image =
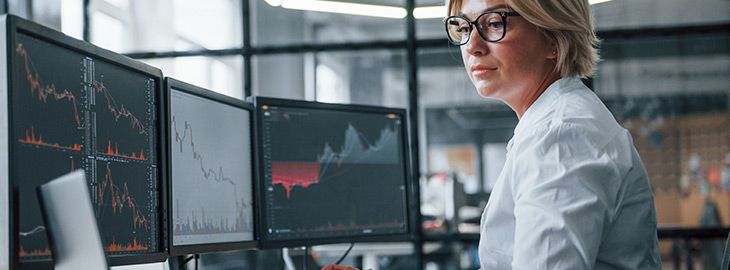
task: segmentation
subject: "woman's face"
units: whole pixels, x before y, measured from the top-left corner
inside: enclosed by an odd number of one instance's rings
[[[520,16],[507,16],[507,30],[503,39],[497,42],[488,42],[481,38],[475,28],[473,28],[468,43],[461,46],[463,61],[470,78],[475,86],[479,94],[483,96],[500,99],[512,105],[527,95],[526,91],[534,91],[554,68],[554,63],[548,60],[555,57],[553,53],[554,49],[538,31],[536,27]],[[486,11],[510,11],[503,0],[465,0],[462,7],[461,11],[469,20],[473,20]]]

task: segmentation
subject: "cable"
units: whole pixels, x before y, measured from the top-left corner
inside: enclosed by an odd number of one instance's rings
[[[347,250],[340,258],[335,264],[337,265],[341,263],[346,257],[352,249],[353,248],[355,243],[353,242],[352,241],[348,249]]]
[[[199,254],[195,254],[194,257],[195,255],[195,270],[198,270],[198,266],[199,256],[200,258]]]
[[[282,258],[284,261],[286,268],[286,270],[296,270],[292,259],[290,255],[289,254],[289,249],[287,248],[282,248]]]
[[[302,270],[306,270],[308,269],[307,264],[308,260],[307,259],[309,258],[307,258],[309,254],[309,246],[305,246],[303,257],[304,262]]]
[[[190,257],[185,258],[181,263],[179,266],[179,270],[183,270],[185,269],[185,265],[191,260],[194,259],[194,256],[190,256]]]

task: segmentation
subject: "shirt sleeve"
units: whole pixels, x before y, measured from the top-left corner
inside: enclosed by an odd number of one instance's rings
[[[611,219],[621,179],[616,165],[597,143],[591,141],[592,136],[584,129],[566,124],[561,125],[529,138],[530,142],[521,144],[526,146],[517,153],[517,165],[514,175],[512,186],[515,205],[515,233],[512,269],[593,269],[604,232]]]

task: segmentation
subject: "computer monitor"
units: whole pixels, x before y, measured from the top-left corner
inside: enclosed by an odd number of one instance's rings
[[[86,173],[103,244],[111,265],[164,261],[167,253],[162,211],[164,164],[162,137],[164,119],[161,105],[162,75],[159,69],[77,40],[32,22],[12,16],[6,16],[2,20],[2,36],[7,37],[0,45],[4,72],[0,76],[0,106],[1,143],[8,146],[0,149],[0,176],[2,188],[0,203],[4,209],[8,204],[7,218],[0,218],[2,223],[8,222],[7,230],[10,246],[0,258],[9,258],[12,269],[51,269],[50,252],[35,190],[37,186],[76,169],[83,169]]]
[[[37,190],[43,219],[44,219],[54,262],[54,270],[96,269],[101,270],[108,269],[105,254],[101,240],[87,182],[83,170],[77,170],[39,186]]]
[[[253,106],[245,102],[169,78],[165,78],[168,92],[168,133],[170,169],[168,181],[169,192],[168,213],[170,240],[170,251],[171,255],[193,254],[217,251],[252,248],[256,246],[254,235],[253,160],[252,140]]]
[[[348,242],[408,240],[413,229],[409,221],[409,198],[411,181],[410,177],[406,117],[405,110],[379,107],[351,105],[341,105],[258,97],[256,101],[257,113],[256,120],[259,176],[257,184],[259,211],[259,235],[262,247],[267,248]]]

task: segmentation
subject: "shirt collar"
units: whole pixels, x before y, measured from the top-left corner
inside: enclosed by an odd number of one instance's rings
[[[537,121],[541,120],[543,115],[549,111],[553,107],[551,106],[562,93],[575,88],[576,83],[583,84],[578,77],[564,77],[552,83],[525,112],[515,128],[513,137],[509,142],[507,148],[508,152],[512,147],[514,138],[519,134],[532,127],[536,124]]]

